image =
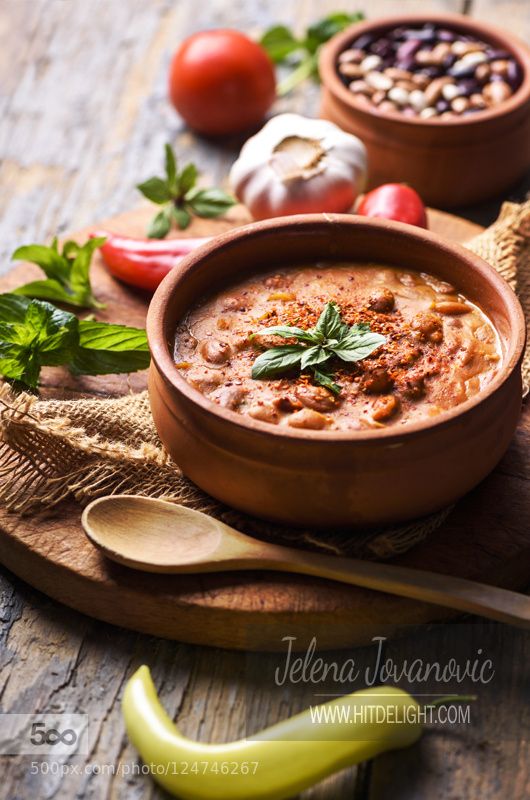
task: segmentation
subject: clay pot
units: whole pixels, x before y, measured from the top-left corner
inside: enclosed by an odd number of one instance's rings
[[[332,38],[322,49],[319,66],[322,83],[320,116],[336,123],[343,129],[360,137],[367,147],[369,163],[369,188],[388,182],[404,182],[414,187],[428,205],[446,208],[484,201],[506,190],[522,177],[530,166],[530,50],[513,36],[466,16],[439,14],[419,15],[415,14],[380,18],[355,25]],[[362,106],[338,76],[336,68],[338,56],[359,36],[367,32],[382,32],[395,27],[426,23],[431,22],[475,36],[513,54],[523,70],[523,80],[518,90],[504,103],[476,114],[454,119],[426,119],[406,117],[398,112],[385,112],[368,105]]]
[[[525,322],[519,302],[505,281],[478,256],[425,230],[399,223],[328,214],[295,216],[259,222],[227,232],[186,257],[162,282],[150,305],[146,328],[152,355],[149,389],[153,415],[161,440],[188,477],[209,494],[235,508],[266,519],[299,526],[370,526],[395,523],[416,518],[449,505],[470,490],[492,470],[508,447],[521,410],[521,361],[525,338]],[[316,261],[372,261],[429,272],[454,284],[489,315],[500,336],[503,358],[497,375],[482,393],[431,420],[373,431],[314,431],[272,426],[218,406],[188,384],[173,364],[172,351],[176,326],[187,310],[206,295],[256,272]]]

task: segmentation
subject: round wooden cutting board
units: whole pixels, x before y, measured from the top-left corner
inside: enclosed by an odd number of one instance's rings
[[[93,617],[135,630],[192,643],[251,650],[285,650],[284,636],[296,636],[295,649],[303,649],[314,636],[320,648],[341,648],[368,642],[374,635],[388,635],[397,627],[447,619],[454,615],[445,609],[393,596],[308,577],[262,572],[169,576],[140,573],[107,561],[86,539],[80,525],[80,506],[71,503],[50,513],[22,518],[0,509],[0,561],[15,574],[53,598]],[[523,590],[530,582],[530,418],[527,408],[507,456],[482,484],[459,503],[443,527],[418,546],[396,559],[396,563]],[[74,379],[59,370],[47,370],[43,396],[116,395],[145,388],[145,374]],[[148,298],[111,280],[97,256],[92,278],[98,295],[108,304],[100,318],[135,325],[144,324]],[[456,241],[465,241],[482,230],[468,221],[437,211],[430,211],[430,229]],[[144,207],[78,233],[77,239],[100,227],[140,237],[153,208]],[[194,236],[219,233],[232,225],[245,223],[240,210],[234,209],[228,220],[196,221],[187,233]],[[0,288],[4,292],[39,274],[31,265],[20,265],[2,280]]]

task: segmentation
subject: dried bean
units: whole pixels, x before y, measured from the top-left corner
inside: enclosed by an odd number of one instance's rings
[[[351,62],[347,62],[340,65],[338,69],[340,74],[346,77],[351,78],[362,78],[364,73],[360,65]]]
[[[370,95],[374,93],[374,89],[367,84],[364,80],[357,80],[349,83],[349,88],[353,93],[359,94]]]
[[[424,108],[420,113],[420,117],[426,119],[432,118],[437,116],[437,112],[436,109],[431,106]]]
[[[442,91],[441,93],[444,100],[450,102],[462,94],[461,88],[455,84],[449,83],[442,87]]]
[[[373,403],[372,418],[380,423],[390,418],[400,411],[400,405],[399,398],[394,395],[387,395],[387,396],[379,398]]]
[[[509,98],[512,94],[511,87],[506,83],[502,81],[496,81],[486,84],[483,90],[483,95],[486,102],[491,105],[497,105]]]
[[[361,63],[361,67],[364,73],[374,70],[378,69],[380,67],[382,60],[379,56],[375,55],[368,55]]]
[[[428,106],[434,105],[441,95],[444,86],[453,82],[449,77],[445,76],[434,80],[429,84],[425,90],[425,98]]]
[[[467,98],[463,97],[456,97],[451,103],[451,109],[457,113],[462,113],[467,110],[470,106],[470,102]]]
[[[495,61],[491,62],[490,67],[492,73],[501,75],[502,77],[506,77],[508,73],[509,62],[505,60]]]
[[[322,414],[314,410],[307,408],[305,408],[292,414],[288,419],[288,425],[298,429],[309,429],[322,430],[328,423],[327,418]]]
[[[414,81],[415,77],[414,74],[409,71],[400,69],[396,67],[390,67],[385,70],[385,74],[391,79],[395,81],[398,80],[410,80]]]
[[[365,80],[367,84],[377,90],[381,90],[386,91],[392,88],[393,82],[388,76],[383,73],[375,71],[370,71],[365,76]]]
[[[491,71],[491,66],[487,63],[483,63],[478,65],[475,71],[475,78],[481,82],[485,82],[489,78]]]
[[[409,93],[405,89],[398,87],[393,87],[388,93],[388,98],[399,106],[404,106],[408,103],[409,97]]]
[[[364,59],[365,55],[364,51],[359,49],[349,49],[344,51],[340,54],[338,59],[339,63],[356,63],[358,64]]]

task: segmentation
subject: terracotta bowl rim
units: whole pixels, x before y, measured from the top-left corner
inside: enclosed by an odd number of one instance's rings
[[[425,14],[412,13],[384,16],[362,22],[356,23],[330,39],[322,48],[319,60],[319,70],[323,86],[352,111],[373,121],[382,120],[405,126],[414,126],[431,130],[436,129],[476,126],[506,116],[520,108],[530,101],[530,50],[524,42],[495,26],[460,14],[429,13]],[[406,117],[399,113],[377,111],[376,107],[362,106],[354,102],[352,94],[341,81],[335,67],[338,56],[351,42],[353,38],[373,30],[384,29],[404,24],[425,23],[431,22],[464,28],[488,41],[497,39],[507,51],[513,54],[523,71],[523,79],[520,86],[512,96],[494,108],[482,111],[476,115],[472,115],[455,119],[427,119]]]
[[[509,285],[487,262],[462,246],[444,239],[433,232],[410,225],[382,219],[367,218],[354,215],[322,213],[273,218],[237,227],[217,236],[188,255],[162,280],[149,305],[146,329],[153,364],[169,386],[208,415],[229,425],[256,434],[314,443],[322,442],[352,444],[379,440],[387,443],[391,440],[401,440],[448,425],[470,413],[501,388],[517,367],[522,357],[526,339],[526,326],[524,314],[518,299]],[[283,232],[310,230],[323,226],[341,226],[377,232],[389,231],[407,239],[413,239],[444,252],[473,270],[480,278],[488,280],[502,298],[511,322],[506,355],[498,372],[489,384],[475,396],[431,419],[413,422],[402,427],[391,426],[386,429],[354,431],[327,431],[303,430],[271,425],[217,405],[188,383],[175,367],[173,357],[165,337],[165,331],[169,325],[176,329],[177,320],[165,320],[170,300],[188,274],[206,258],[217,251],[236,247],[239,241],[251,237],[257,240],[264,236],[281,237]]]

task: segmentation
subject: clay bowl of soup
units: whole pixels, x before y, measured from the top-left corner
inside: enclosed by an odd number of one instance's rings
[[[297,216],[255,223],[223,234],[190,255],[164,279],[153,298],[146,326],[152,355],[149,384],[152,413],[162,442],[185,474],[205,492],[232,507],[264,519],[295,526],[365,528],[419,518],[455,502],[479,483],[502,458],[516,427],[521,408],[521,362],[525,340],[525,324],[520,304],[509,286],[489,265],[472,253],[429,232],[399,223],[330,214]],[[376,334],[376,341],[383,341],[360,360],[345,361],[335,356],[317,366],[319,373],[298,364],[270,377],[252,378],[255,360],[275,347],[301,345],[299,340],[266,333],[271,326],[296,326],[301,332],[314,329],[328,303],[339,313],[342,336],[351,331]],[[340,335],[327,332],[326,347],[332,347]]]

